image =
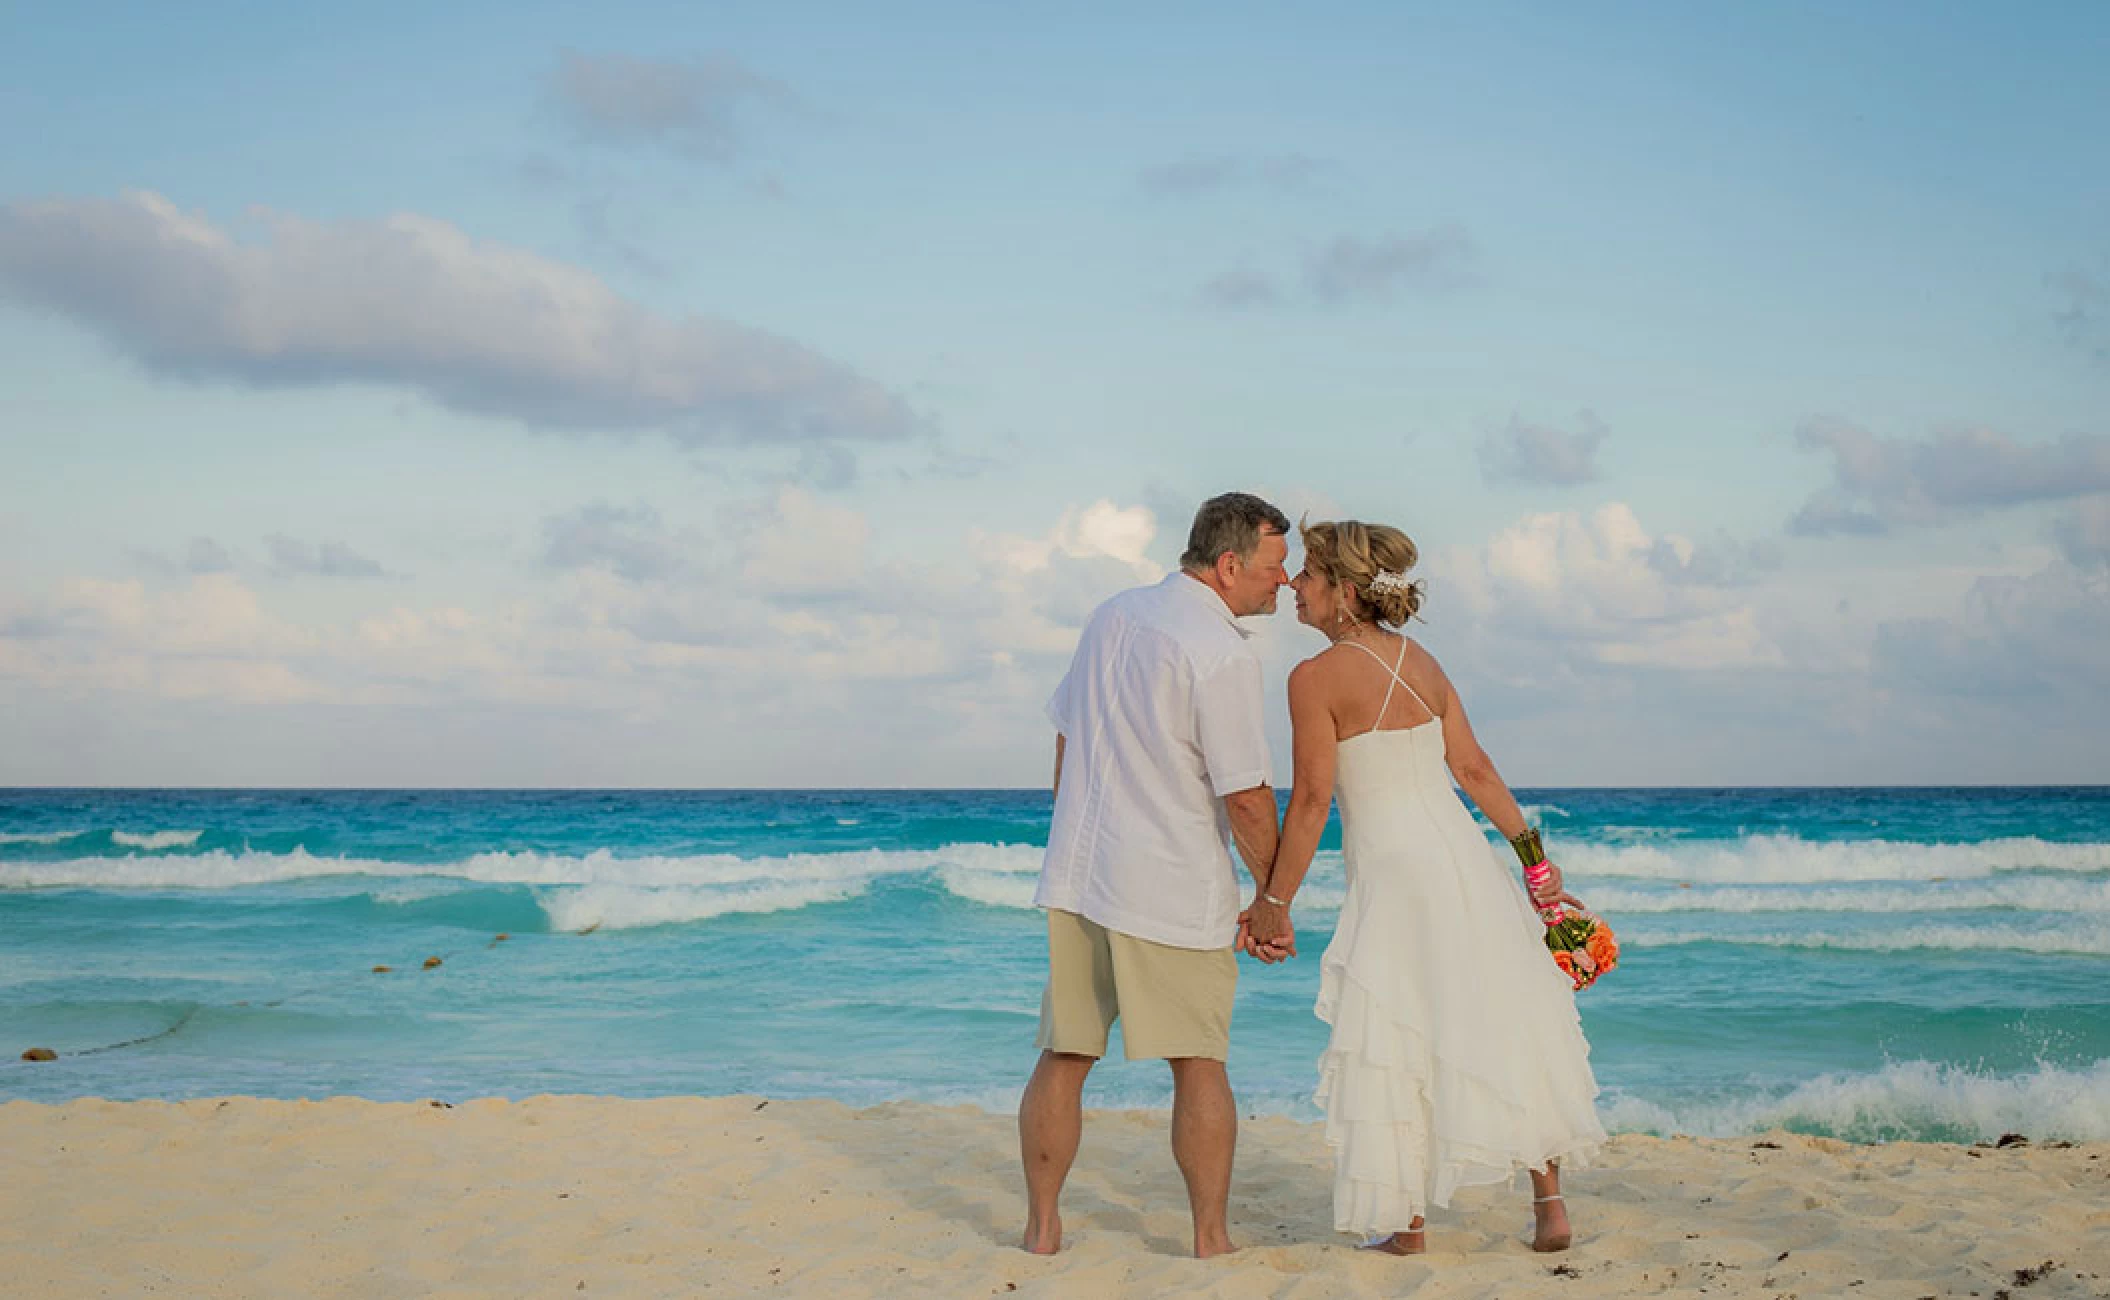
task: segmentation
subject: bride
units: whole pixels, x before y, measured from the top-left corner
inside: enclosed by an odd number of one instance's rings
[[[1474,736],[1456,691],[1432,655],[1397,631],[1419,608],[1423,588],[1406,577],[1417,556],[1407,535],[1391,527],[1343,520],[1302,527],[1305,567],[1292,581],[1299,621],[1325,634],[1333,645],[1296,667],[1289,678],[1295,778],[1273,871],[1245,921],[1247,950],[1269,961],[1294,953],[1287,906],[1308,870],[1335,794],[1339,795],[1348,895],[1323,961],[1317,1015],[1332,1027],[1317,1092],[1335,1161],[1335,1228],[1372,1237],[1369,1246],[1400,1255],[1422,1252],[1425,1209],[1447,1206],[1458,1187],[1509,1182],[1520,1167],[1531,1173],[1537,1251],[1567,1249],[1572,1230],[1560,1191],[1560,1163],[1585,1159],[1606,1139],[1593,1107],[1597,1092],[1569,981],[1550,958],[1533,904],[1501,866],[1452,786],[1453,779],[1531,866],[1543,859],[1516,801]],[[1571,903],[1555,870],[1539,900]]]

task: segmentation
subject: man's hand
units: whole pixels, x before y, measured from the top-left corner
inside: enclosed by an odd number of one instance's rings
[[[1274,964],[1296,955],[1295,938],[1287,907],[1258,898],[1240,915],[1237,945],[1244,952],[1265,964]]]

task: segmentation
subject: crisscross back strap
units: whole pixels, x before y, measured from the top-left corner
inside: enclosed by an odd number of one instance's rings
[[[1407,646],[1406,640],[1402,636],[1399,656],[1394,665],[1386,666],[1381,656],[1368,646],[1356,641],[1345,642],[1370,655],[1380,666],[1385,668],[1391,679],[1370,730],[1376,730],[1380,725],[1395,688],[1404,689],[1412,699],[1434,718],[1435,713],[1404,679],[1400,672]]]

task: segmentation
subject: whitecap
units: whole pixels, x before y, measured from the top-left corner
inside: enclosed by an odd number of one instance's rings
[[[1742,934],[1733,930],[1695,930],[1654,932],[1644,929],[1618,930],[1622,947],[1649,948],[1710,944],[1868,952],[1903,952],[1917,950],[1973,951],[2012,951],[2051,955],[2110,955],[2110,933],[2098,924],[2071,923],[2064,925],[2002,925],[1996,926],[1924,925],[1882,930],[1854,931],[1807,930]]]
[[[151,851],[195,845],[202,835],[202,830],[164,830],[140,833],[115,830],[111,832],[112,841],[117,845]]]
[[[618,930],[687,923],[733,914],[777,912],[842,901],[861,895],[866,889],[862,882],[836,881],[767,885],[729,890],[700,887],[644,887],[604,884],[560,888],[539,894],[537,900],[555,931],[576,931],[590,929]]]
[[[68,830],[51,832],[0,832],[0,844],[26,843],[31,844],[56,844],[88,832],[78,830]]]
[[[1650,844],[1609,845],[1581,840],[1565,842],[1554,855],[1575,886],[1594,878],[1663,879],[1717,884],[1800,883],[1981,877],[2012,871],[2110,872],[2110,842],[2052,842],[2033,837],[2013,837],[1972,842],[1918,843],[1899,841],[1813,841],[1786,834],[1751,835],[1732,841],[1690,841],[1670,846]]]
[[[1954,882],[1791,885],[1699,886],[1683,889],[1625,885],[1587,886],[1571,878],[1571,886],[1583,893],[1592,908],[1612,917],[1620,914],[1812,912],[1899,914],[1962,911],[2029,911],[2060,915],[2110,913],[2110,881],[2010,875]]]

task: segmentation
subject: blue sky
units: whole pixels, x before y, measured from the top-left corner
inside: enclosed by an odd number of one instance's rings
[[[1044,780],[1048,739],[1038,710],[1092,601],[1171,565],[1197,500],[1236,486],[1302,511],[1395,522],[1417,538],[1432,593],[1422,638],[1446,662],[1507,775],[1522,784],[2110,781],[2110,176],[2099,142],[2110,129],[2110,11],[2084,4],[1948,11],[1918,5],[1069,7],[770,5],[207,7],[9,7],[0,70],[0,783],[999,786]],[[1258,631],[1272,685],[1319,642],[1284,617]]]

